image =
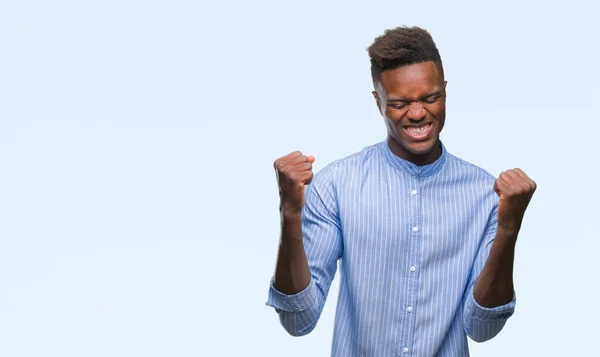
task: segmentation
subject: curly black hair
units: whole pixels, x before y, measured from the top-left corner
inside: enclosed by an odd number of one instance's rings
[[[438,50],[430,34],[427,30],[417,27],[409,27],[404,26],[391,29],[385,30],[384,34],[376,38],[368,49],[371,63],[371,75],[375,84],[381,79],[381,73],[387,70],[391,70],[402,66],[429,61],[433,61],[438,68],[443,79],[444,77],[442,61]]]

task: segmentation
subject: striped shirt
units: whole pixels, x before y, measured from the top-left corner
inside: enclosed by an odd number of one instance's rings
[[[306,202],[302,212],[303,241],[312,276],[309,287],[295,295],[286,295],[276,290],[271,282],[267,304],[275,308],[285,329],[293,336],[304,335],[313,330],[321,313],[339,262],[341,280],[335,322],[332,356],[452,356],[469,356],[467,335],[477,342],[485,341],[497,335],[514,311],[515,298],[508,304],[493,308],[482,307],[473,298],[473,286],[486,261],[496,232],[498,197],[493,188],[495,177],[480,168],[449,154],[443,144],[441,157],[429,165],[419,166],[395,156],[384,140],[344,159],[333,162],[316,174],[306,191]]]

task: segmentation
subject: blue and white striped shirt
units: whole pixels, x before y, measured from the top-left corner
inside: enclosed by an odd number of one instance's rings
[[[469,356],[467,335],[476,341],[486,341],[497,334],[514,311],[515,299],[506,305],[487,309],[477,304],[472,294],[473,286],[487,259],[496,231],[498,198],[493,189],[495,178],[484,170],[449,154],[442,144],[442,154],[433,164],[418,166],[394,155],[384,140],[344,159],[333,162],[316,174],[306,193],[306,203],[302,212],[303,241],[312,276],[309,286],[297,295],[286,295],[274,289],[272,281],[267,304],[275,308],[285,329],[294,336],[308,334],[315,326],[321,313],[340,259],[341,281],[335,322],[332,356],[451,356]]]

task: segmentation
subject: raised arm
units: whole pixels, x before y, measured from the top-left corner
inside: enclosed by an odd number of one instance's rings
[[[500,197],[496,216],[488,227],[486,237],[476,261],[474,269],[480,272],[466,298],[463,317],[467,334],[474,340],[478,342],[489,340],[499,333],[506,321],[514,313],[515,299],[513,277],[514,255],[517,238],[525,211],[536,189],[536,184],[520,168],[503,172],[494,184],[494,189]]]
[[[300,151],[296,151],[276,160],[274,164],[278,182],[280,198],[281,234],[275,275],[273,284],[275,289],[284,294],[291,295],[299,293],[309,285],[311,279],[311,275],[302,240],[301,212],[305,202],[304,187],[310,183],[313,177],[312,168],[314,157],[302,155]]]
[[[282,158],[275,162],[281,197],[281,237],[275,275],[271,285],[267,304],[275,308],[279,315],[281,323],[288,333],[295,336],[305,335],[313,330],[320,316],[342,252],[341,233],[333,185],[331,170],[325,169],[315,176],[313,181],[310,171],[314,158],[304,156],[297,152]],[[304,195],[304,187],[308,191]]]

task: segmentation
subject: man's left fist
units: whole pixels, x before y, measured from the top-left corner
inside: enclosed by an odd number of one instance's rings
[[[535,182],[528,177],[522,170],[517,168],[500,173],[499,178],[495,181],[494,190],[500,197],[497,216],[498,224],[498,229],[502,229],[506,231],[516,233],[519,231],[524,214],[527,207],[537,186]]]

